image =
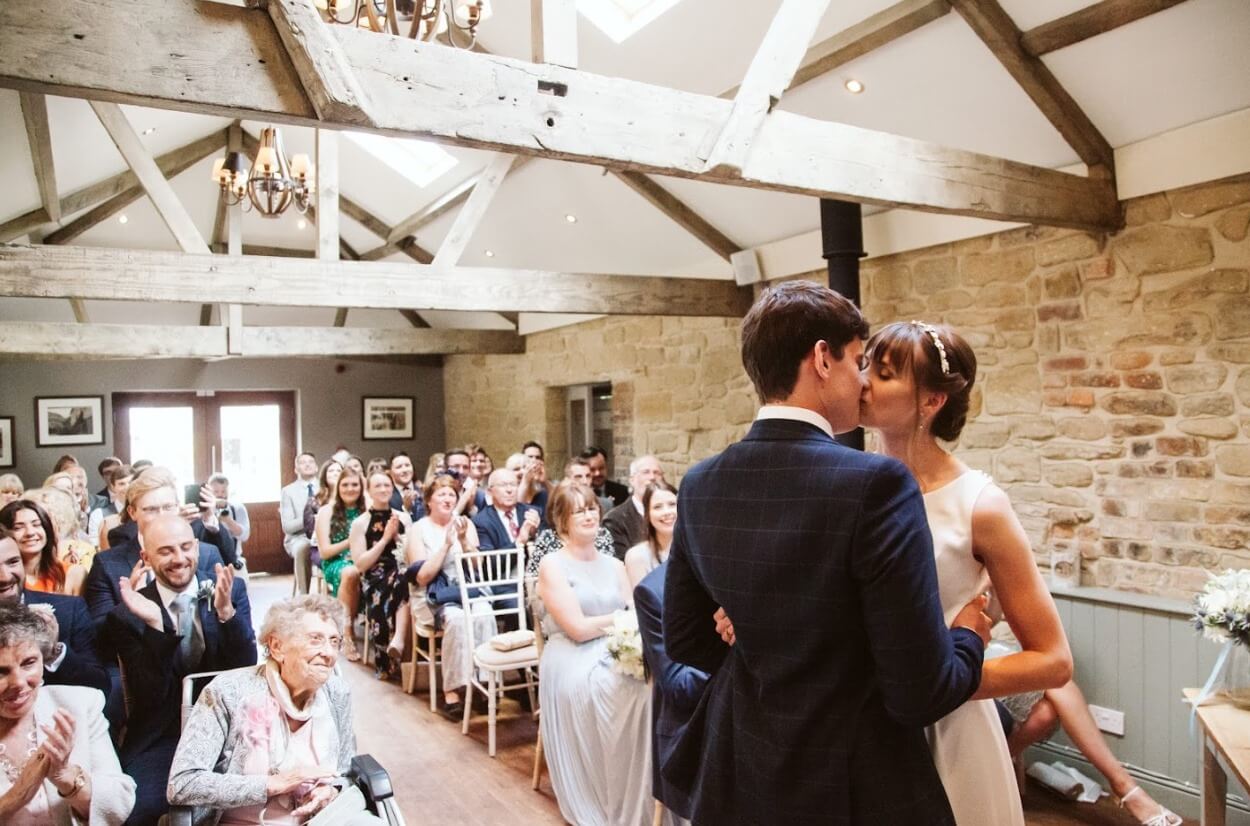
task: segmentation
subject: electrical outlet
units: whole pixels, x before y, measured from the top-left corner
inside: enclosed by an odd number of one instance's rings
[[[1089,709],[1099,729],[1107,733],[1119,736],[1123,736],[1125,732],[1125,720],[1123,711],[1112,709],[1090,704]]]

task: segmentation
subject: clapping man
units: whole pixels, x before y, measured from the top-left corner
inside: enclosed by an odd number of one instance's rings
[[[518,487],[514,473],[504,468],[491,473],[488,480],[488,488],[493,502],[492,506],[481,509],[472,520],[477,530],[480,550],[492,550],[524,546],[535,538],[540,527],[542,515],[540,509],[517,501]]]
[[[108,616],[129,694],[128,722],[120,753],[122,767],[137,783],[135,807],[128,824],[152,824],[167,811],[166,792],[169,770],[181,731],[181,681],[187,674],[230,669],[256,664],[257,652],[246,587],[231,566],[216,564],[212,578],[197,575],[200,547],[187,522],[173,513],[159,516],[144,525],[140,536],[142,561],[153,573],[153,582],[143,585],[143,572],[117,580],[121,601]]]
[[[282,488],[280,498],[280,515],[284,538],[283,542],[284,548],[293,561],[297,594],[308,593],[311,570],[309,557],[311,542],[305,532],[304,513],[308,500],[315,495],[318,469],[316,458],[312,453],[305,452],[296,457],[294,466],[296,480]]]

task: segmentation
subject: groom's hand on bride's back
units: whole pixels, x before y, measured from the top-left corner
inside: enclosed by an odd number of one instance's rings
[[[990,638],[990,632],[993,622],[986,612],[989,602],[988,594],[980,594],[963,607],[952,623],[952,628],[966,628],[977,634],[982,640],[984,645],[988,645]]]

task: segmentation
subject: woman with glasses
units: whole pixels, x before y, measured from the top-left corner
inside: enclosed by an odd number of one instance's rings
[[[367,812],[360,792],[344,781],[356,748],[349,686],[334,673],[346,621],[342,605],[326,595],[304,595],[275,603],[268,612],[258,636],[268,655],[261,665],[223,673],[205,688],[188,718],[171,766],[168,790],[171,805],[195,806],[195,824],[246,824],[303,823],[341,796],[333,823],[349,826],[364,826],[383,822]]]

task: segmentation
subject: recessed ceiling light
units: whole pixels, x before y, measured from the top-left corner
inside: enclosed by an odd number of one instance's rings
[[[575,215],[571,214],[566,214],[565,217],[566,222],[571,223],[576,223],[578,219]]]
[[[124,224],[128,223],[128,218],[125,214],[121,214],[118,219],[120,224]]]
[[[493,258],[496,254],[491,250],[487,249],[486,251],[485,249],[485,256],[489,258]]]
[[[300,218],[297,223],[297,227],[300,231],[306,229],[307,225],[307,220]]]
[[[863,92],[865,88],[863,83],[855,79],[848,79],[844,84],[845,88],[852,94],[859,94]]]
[[[142,133],[144,136],[153,134],[158,129],[155,127],[150,127],[142,131]]]

